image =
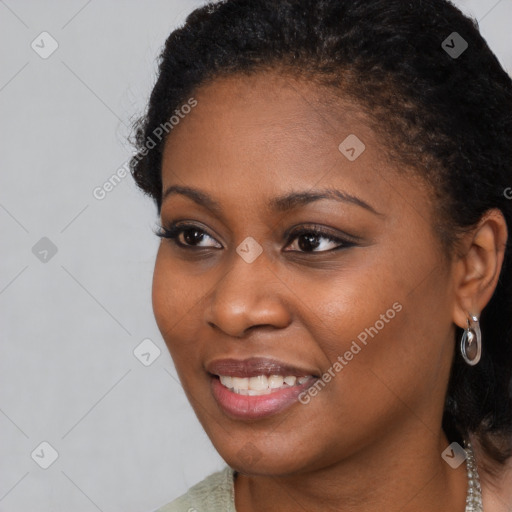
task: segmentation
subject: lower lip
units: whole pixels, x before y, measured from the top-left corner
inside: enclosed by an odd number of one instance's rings
[[[312,378],[300,385],[287,387],[272,392],[268,394],[256,396],[241,395],[231,391],[221,383],[219,377],[211,376],[211,382],[212,392],[219,405],[227,415],[237,419],[258,419],[273,415],[282,411],[294,403],[298,401],[298,397],[301,393],[309,388],[317,379]]]

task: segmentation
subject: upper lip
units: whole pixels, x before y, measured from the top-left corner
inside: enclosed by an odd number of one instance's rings
[[[312,375],[316,377],[315,372],[304,368],[299,368],[278,360],[262,357],[252,357],[244,360],[230,358],[213,360],[206,365],[206,370],[210,373],[217,376],[252,377],[260,375],[270,375],[293,376],[299,377]]]

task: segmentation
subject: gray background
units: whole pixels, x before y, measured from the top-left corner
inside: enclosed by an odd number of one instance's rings
[[[153,202],[138,191],[128,175],[100,201],[92,193],[129,160],[131,149],[126,141],[133,118],[143,110],[155,78],[157,53],[171,30],[183,22],[186,15],[204,2],[191,0],[111,1],[102,0],[40,1],[0,0],[0,124],[1,128],[0,219],[1,238],[0,309],[1,326],[0,389],[0,511],[149,512],[184,492],[187,488],[224,465],[201,428],[181,388],[170,357],[153,318],[151,306],[151,278],[158,240],[153,234],[157,219]],[[512,0],[462,0],[456,3],[480,21],[481,31],[509,74],[512,70]],[[42,31],[47,31],[59,46],[46,60],[30,46],[34,39],[38,52],[49,52],[52,42]],[[146,338],[150,354],[137,359],[133,351]],[[41,443],[46,441],[58,452],[58,458],[46,470],[39,466],[51,461],[51,449]]]

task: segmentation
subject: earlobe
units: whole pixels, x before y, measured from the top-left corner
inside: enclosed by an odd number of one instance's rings
[[[466,234],[463,242],[466,249],[461,257],[455,262],[454,273],[454,279],[456,301],[454,305],[453,320],[455,324],[462,328],[466,328],[468,318],[472,315],[479,317],[481,312],[491,299],[497,284],[503,263],[508,234],[506,222],[502,213],[499,209],[491,209],[483,216],[476,228]]]

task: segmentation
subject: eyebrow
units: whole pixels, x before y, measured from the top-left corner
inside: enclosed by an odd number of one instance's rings
[[[267,202],[267,207],[272,211],[277,213],[287,211],[319,200],[328,199],[353,204],[363,208],[378,216],[384,215],[373,208],[373,207],[361,199],[353,195],[334,189],[319,189],[321,190],[309,191],[293,192],[272,198]],[[223,211],[221,205],[209,195],[201,190],[185,186],[173,185],[165,190],[162,197],[162,203],[169,197],[176,194],[184,195],[200,205],[205,207],[218,215],[222,215]]]

